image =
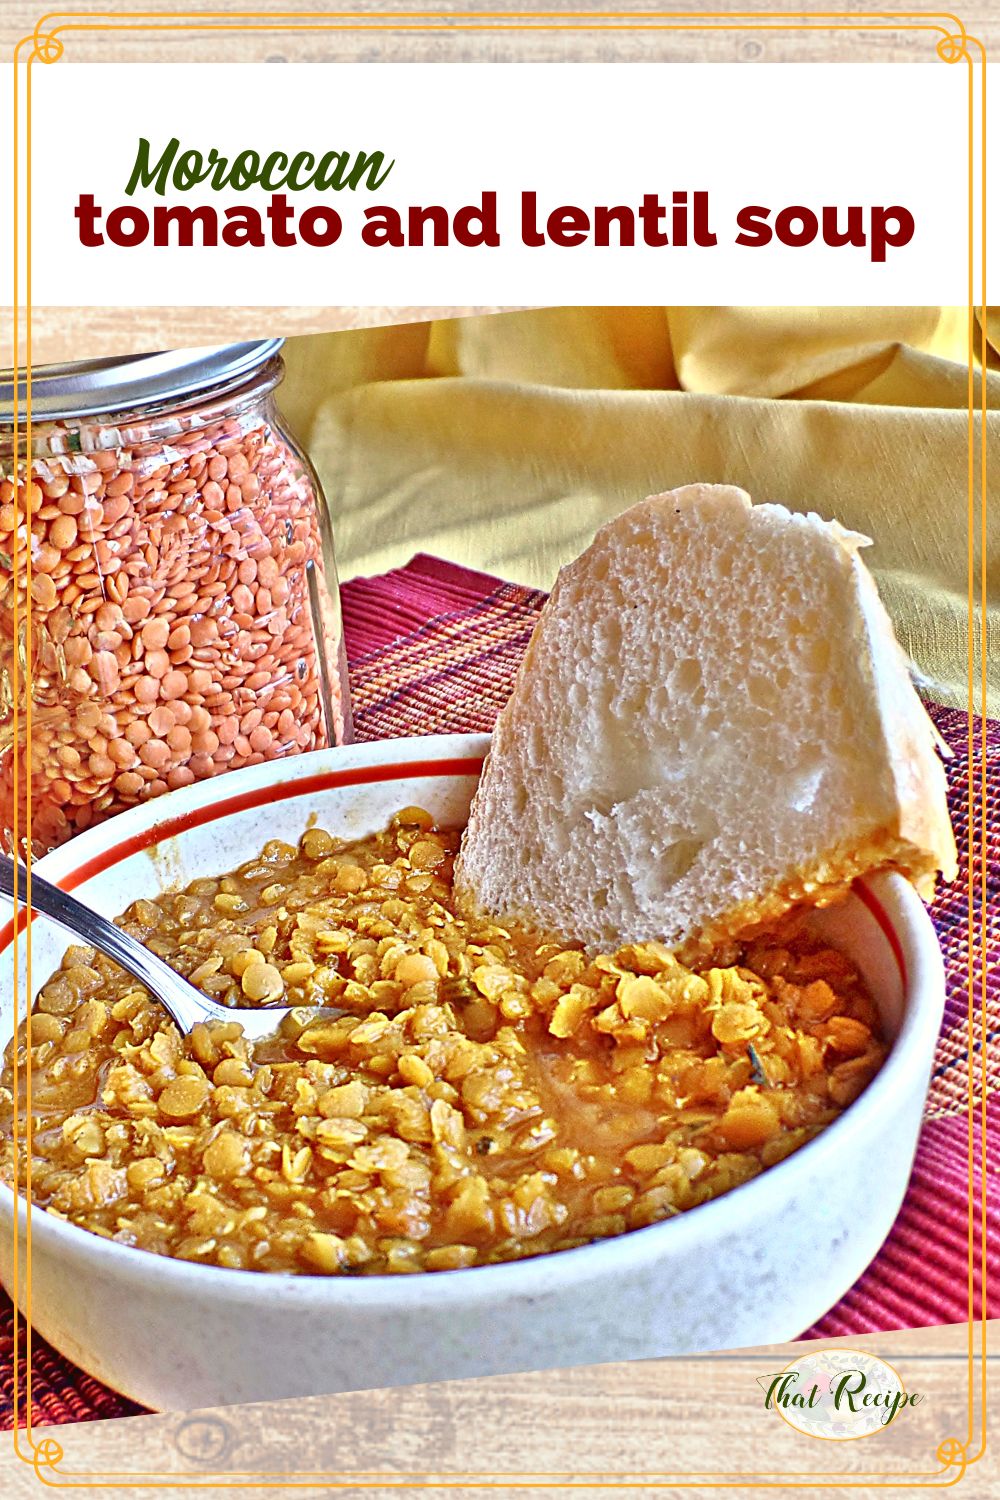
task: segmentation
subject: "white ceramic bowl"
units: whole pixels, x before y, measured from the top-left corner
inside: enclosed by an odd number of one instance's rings
[[[943,967],[933,927],[919,898],[901,877],[884,874],[861,885],[846,905],[818,916],[818,924],[860,967],[894,1042],[888,1060],[867,1091],[821,1136],[753,1181],[676,1219],[589,1246],[514,1263],[443,1273],[353,1278],[268,1275],[200,1266],[113,1244],[35,1208],[32,1220],[32,1322],[60,1351],[110,1386],[153,1408],[177,1409],[485,1374],[755,1345],[795,1338],[834,1303],[870,1263],[894,1221],[909,1177],[943,1004]],[[463,822],[488,743],[484,735],[388,741],[305,755],[183,789],[86,832],[40,862],[37,869],[111,916],[142,896],[236,867],[272,836],[296,841],[311,814],[335,835],[355,837],[377,830],[401,805],[423,804],[444,822]],[[54,970],[68,942],[63,931],[40,919],[33,926],[33,974],[38,985]],[[13,1030],[12,933],[0,933],[0,1046]],[[0,1278],[12,1287],[15,1199],[7,1187],[0,1189]],[[16,1204],[23,1269],[26,1204]]]

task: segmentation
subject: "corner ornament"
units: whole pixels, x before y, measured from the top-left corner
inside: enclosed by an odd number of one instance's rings
[[[949,64],[964,61],[970,62],[974,60],[970,53],[969,44],[973,40],[962,26],[959,32],[945,35],[936,44],[936,52],[940,59]]]
[[[46,1479],[46,1470],[50,1474],[54,1473],[64,1454],[64,1450],[54,1438],[47,1437],[32,1445],[32,1465],[37,1476],[43,1483]]]
[[[56,63],[64,54],[64,45],[61,39],[54,33],[44,34],[37,27],[32,38],[32,50],[28,58],[29,63],[39,61],[48,64]]]
[[[964,1477],[965,1472],[969,1465],[968,1444],[962,1443],[960,1439],[952,1437],[944,1440],[939,1444],[935,1455],[944,1470],[956,1468],[960,1471],[952,1482],[957,1483]]]

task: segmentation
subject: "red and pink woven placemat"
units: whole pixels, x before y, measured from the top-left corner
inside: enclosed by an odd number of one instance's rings
[[[443,732],[488,731],[506,697],[544,597],[541,593],[420,555],[404,568],[377,578],[352,580],[342,592],[357,739],[367,740]],[[948,982],[946,1008],[912,1181],[896,1225],[875,1261],[845,1297],[805,1336],[828,1337],[965,1321],[968,1308],[969,1019],[967,718],[963,712],[932,707],[935,723],[956,754],[948,764],[952,812],[962,863],[958,879],[935,900],[933,915],[944,952]],[[60,1423],[137,1414],[143,1409],[99,1384],[34,1335],[31,1350],[33,1424]],[[1000,921],[996,901],[1000,879],[995,861],[990,861],[987,900],[987,1045],[993,1044],[1000,1026],[1000,985],[995,968],[1000,949]],[[14,1317],[10,1301],[0,1290],[0,1428],[13,1421]],[[984,728],[993,789],[986,808],[990,848],[1000,828],[1000,721],[987,721]],[[995,1242],[1000,1212],[1000,1189],[988,1182],[988,1273],[1000,1274],[1000,1257]],[[990,1129],[1000,1123],[995,1092],[1000,1073],[995,1056],[988,1061]],[[981,954],[973,953],[970,967],[977,995],[981,979]],[[977,1022],[972,1081],[977,1098],[980,1058]],[[871,1171],[878,1172],[878,1142],[872,1142]],[[976,1268],[975,1287],[978,1300],[982,1268]],[[981,1160],[976,1124],[975,1160]]]

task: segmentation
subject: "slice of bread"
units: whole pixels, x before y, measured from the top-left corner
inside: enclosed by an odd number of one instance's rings
[[[934,729],[909,680],[908,664],[858,550],[868,539],[818,517],[760,503],[733,486],[693,485],[645,500],[600,529],[592,545],[558,576],[497,726],[459,855],[455,886],[467,907],[602,949],[657,938],[675,947],[713,947],[803,902],[829,900],[866,869],[895,867],[931,894],[936,870],[952,879],[957,861]]]

